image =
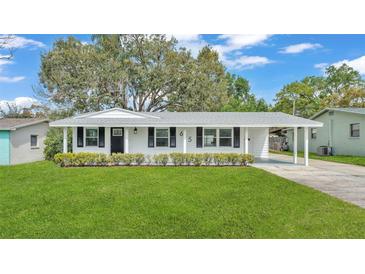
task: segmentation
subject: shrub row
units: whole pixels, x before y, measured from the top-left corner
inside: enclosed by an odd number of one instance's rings
[[[144,164],[148,165],[153,164],[165,166],[170,162],[176,166],[181,166],[183,165],[188,166],[192,165],[196,166],[207,165],[205,166],[214,165],[220,166],[225,165],[241,165],[246,166],[254,162],[254,157],[250,154],[226,153],[178,153],[178,152],[167,154],[159,154],[152,156],[139,153],[130,153],[126,154],[120,153],[114,153],[110,155],[99,153],[94,153],[83,152],[79,153],[59,153],[55,155],[54,160],[56,164],[67,167],[70,166],[95,166],[118,165],[139,165]]]

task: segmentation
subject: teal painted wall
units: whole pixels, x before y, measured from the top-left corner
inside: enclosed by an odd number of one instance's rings
[[[8,131],[0,131],[0,165],[9,165],[10,163],[10,132]]]

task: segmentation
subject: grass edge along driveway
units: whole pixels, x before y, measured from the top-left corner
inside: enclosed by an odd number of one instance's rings
[[[345,155],[325,156],[320,156],[315,153],[310,152],[309,154],[309,158],[312,159],[327,161],[341,163],[357,165],[361,166],[365,166],[365,157],[363,156],[355,156]],[[281,154],[291,156],[293,155],[293,152],[289,151],[284,151],[270,150],[270,153],[277,154]],[[298,151],[298,157],[304,157],[304,152],[302,151]]]
[[[44,161],[35,163],[0,168],[0,238],[194,238],[365,238],[365,210],[337,199],[315,190],[295,183],[256,168],[232,167],[119,167],[99,168],[95,167],[73,168],[61,168],[50,162]]]

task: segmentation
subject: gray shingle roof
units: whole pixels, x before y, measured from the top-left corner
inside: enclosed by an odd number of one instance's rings
[[[296,126],[321,127],[322,123],[278,112],[162,112],[146,113],[132,112],[128,111],[129,114],[141,116],[134,118],[104,118],[91,117],[99,113],[86,114],[73,117],[52,122],[50,126],[56,127],[77,126],[138,126],[142,127],[153,126],[183,126],[187,127],[204,126],[227,126],[270,127],[287,127]],[[126,111],[119,109],[113,109],[111,110]],[[108,111],[98,112],[101,113],[107,113]]]
[[[312,116],[311,119],[314,119],[328,111],[333,110],[331,111],[336,111],[352,113],[365,115],[365,108],[326,108],[317,113]]]
[[[27,126],[40,123],[42,122],[46,122],[48,120],[41,118],[1,118],[0,121],[0,130],[13,130],[18,128]]]

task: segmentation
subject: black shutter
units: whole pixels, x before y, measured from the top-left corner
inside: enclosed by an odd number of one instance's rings
[[[176,127],[170,127],[170,147],[176,147]]]
[[[84,132],[83,127],[77,127],[77,147],[81,147],[85,146],[83,144],[84,137],[83,139],[83,134]]]
[[[234,127],[234,146],[235,148],[239,148],[240,146],[240,128],[238,127]]]
[[[154,127],[149,127],[148,130],[148,147],[154,147]]]
[[[105,147],[105,128],[103,127],[99,127],[99,147]]]
[[[197,127],[196,130],[196,147],[198,148],[202,148],[203,140],[203,128],[201,127]]]

